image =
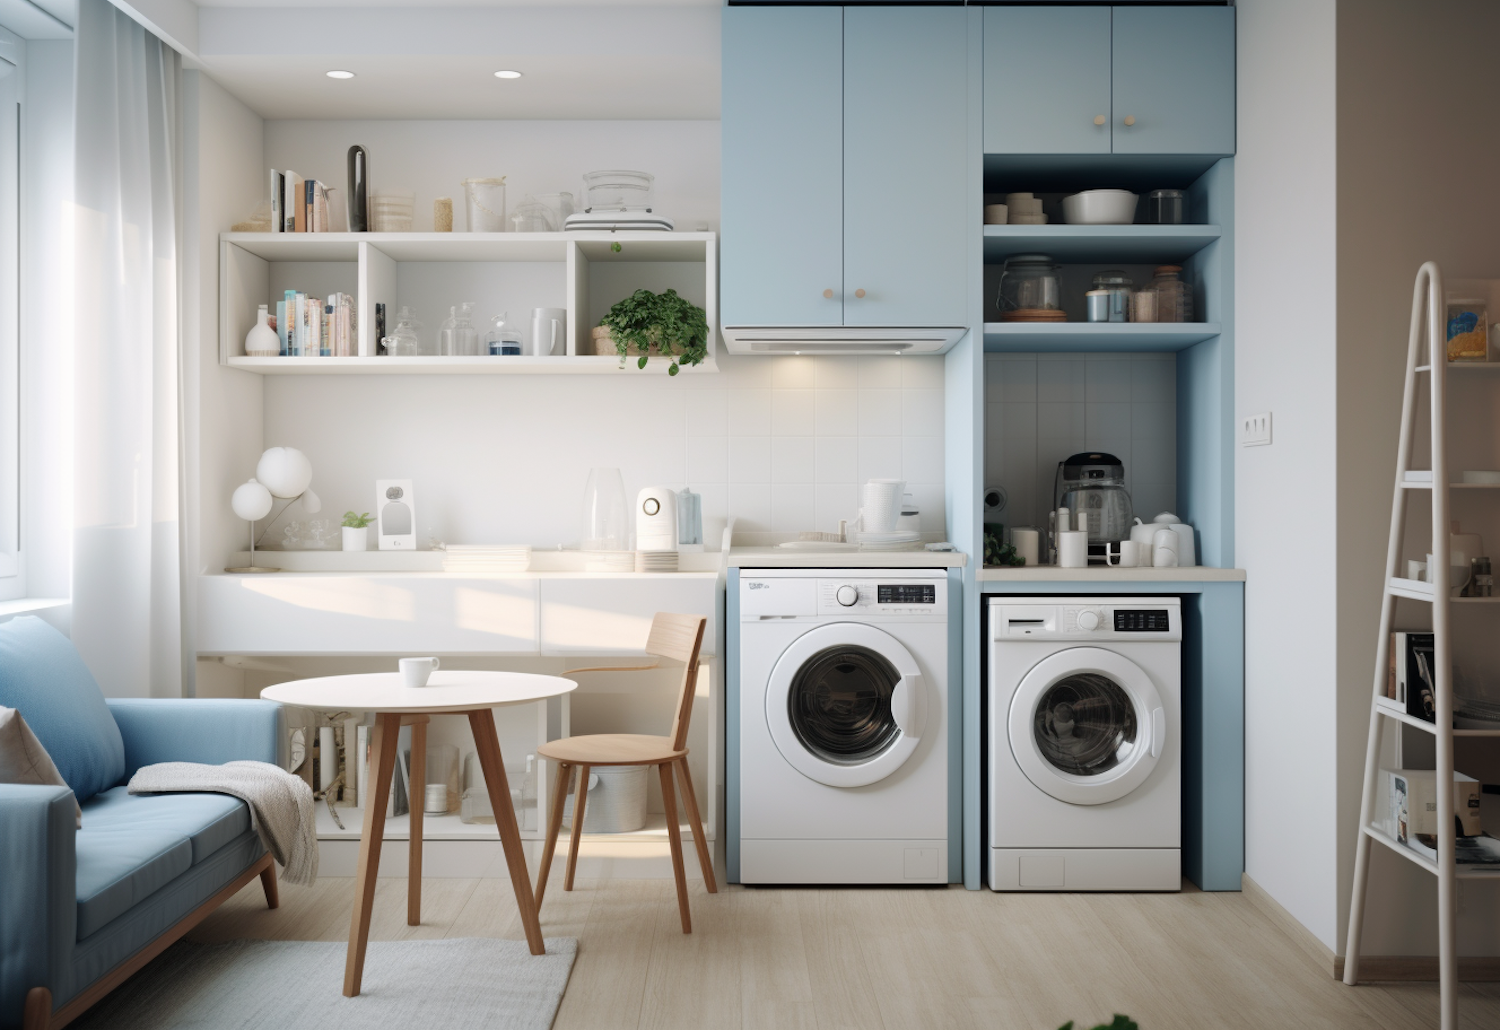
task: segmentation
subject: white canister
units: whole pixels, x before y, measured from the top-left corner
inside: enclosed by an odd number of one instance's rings
[[[1012,544],[1018,558],[1022,559],[1025,566],[1035,567],[1040,563],[1040,533],[1038,529],[1031,527],[1016,527],[1011,530]]]
[[[1058,533],[1058,566],[1064,568],[1085,568],[1088,563],[1088,532],[1083,530],[1069,530]]]
[[[1183,567],[1188,567],[1197,565],[1194,529],[1190,524],[1179,522],[1169,526],[1177,536],[1177,565]]]
[[[1152,541],[1152,565],[1159,568],[1164,567],[1178,567],[1177,543],[1179,538],[1175,532],[1168,528],[1158,528]]]

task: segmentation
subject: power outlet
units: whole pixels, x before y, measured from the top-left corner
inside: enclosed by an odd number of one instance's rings
[[[1246,447],[1270,445],[1272,441],[1272,416],[1270,412],[1266,412],[1242,417],[1241,445]]]

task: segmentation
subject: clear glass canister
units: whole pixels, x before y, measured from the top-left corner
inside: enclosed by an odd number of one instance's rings
[[[421,354],[420,331],[423,325],[416,320],[409,306],[402,306],[398,312],[396,325],[391,335],[381,341],[386,348],[386,356],[417,356]]]
[[[492,320],[491,326],[485,338],[485,352],[491,356],[521,356],[523,340],[521,333],[508,327],[506,320],[508,312],[502,312]]]
[[[1175,189],[1160,189],[1150,191],[1147,196],[1146,213],[1146,221],[1151,224],[1182,224],[1185,220],[1185,211],[1186,201],[1184,191]]]
[[[1155,268],[1151,289],[1155,296],[1156,316],[1155,321],[1163,323],[1172,322],[1177,323],[1194,321],[1192,293],[1189,284],[1181,279],[1181,266],[1163,265]]]
[[[1093,276],[1092,289],[1089,293],[1089,305],[1088,309],[1089,321],[1124,322],[1129,321],[1130,298],[1133,281],[1120,270],[1104,270]],[[1102,307],[1104,317],[1095,318],[1096,307]],[[1098,292],[1106,295],[1102,302],[1093,300]]]
[[[1049,255],[1028,254],[1013,256],[1006,261],[1000,277],[997,304],[1001,318],[1007,321],[1052,320],[1047,311],[1061,316],[1061,293],[1059,267]]]

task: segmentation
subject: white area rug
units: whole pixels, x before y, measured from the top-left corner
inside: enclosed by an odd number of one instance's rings
[[[544,956],[531,956],[524,941],[493,939],[373,942],[368,947],[361,994],[353,999],[342,996],[346,943],[253,940],[206,946],[179,942],[70,1026],[72,1030],[388,1030],[401,1027],[452,1030],[549,1030],[563,995],[578,947],[574,938],[548,938]]]

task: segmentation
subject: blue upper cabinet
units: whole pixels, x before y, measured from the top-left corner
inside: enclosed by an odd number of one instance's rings
[[[965,325],[967,213],[965,181],[967,48],[965,11],[960,7],[868,7],[844,9],[844,194],[844,315],[845,325],[884,326]]]
[[[991,154],[1081,155],[1100,154],[1229,156],[1235,152],[1235,61],[1234,10],[1231,6],[987,6],[984,15],[984,150]]]
[[[837,7],[727,7],[723,12],[721,227],[721,317],[725,325],[840,325],[843,318],[843,11]]]
[[[1109,154],[1111,150],[1111,8],[1105,6],[1053,7],[987,7],[984,12],[984,150],[995,154]]]
[[[1234,9],[1230,7],[1115,7],[1113,13],[1113,152],[1119,154],[1189,154],[1232,155],[1235,149],[1235,60]]]

